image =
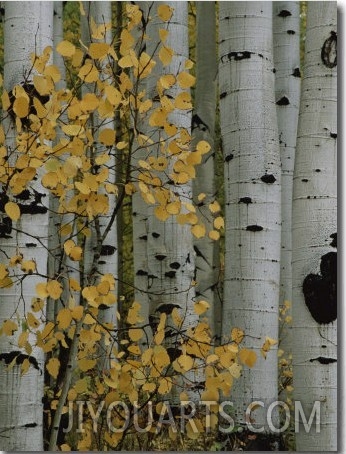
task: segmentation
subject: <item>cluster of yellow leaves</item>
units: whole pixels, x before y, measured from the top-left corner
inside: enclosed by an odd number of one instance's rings
[[[9,198],[3,209],[12,222],[20,221],[21,211],[17,197],[35,182],[57,199],[60,215],[74,215],[79,234],[73,236],[73,221],[61,225],[60,232],[64,254],[73,262],[83,262],[83,236],[90,236],[89,224],[101,217],[110,217],[110,199],[115,199],[122,187],[129,196],[138,190],[147,204],[155,205],[154,214],[161,222],[173,215],[180,225],[189,224],[194,237],[200,238],[207,234],[205,225],[200,221],[194,205],[179,196],[179,186],[190,182],[196,175],[196,168],[210,149],[208,142],[202,141],[191,151],[191,136],[187,129],[173,125],[170,119],[172,112],[183,113],[193,108],[190,90],[196,79],[188,72],[194,64],[188,59],[179,74],[163,74],[156,83],[157,98],[151,99],[144,90],[138,93],[138,83],[150,75],[156,63],[146,52],[137,53],[135,40],[131,31],[141,22],[142,14],[138,6],[127,4],[125,8],[128,22],[121,32],[118,51],[103,40],[112,24],[97,24],[90,19],[91,35],[94,41],[88,46],[78,46],[66,40],[58,44],[56,51],[75,69],[79,83],[89,88],[80,95],[78,87],[70,89],[55,89],[61,77],[58,67],[50,63],[53,48],[47,47],[40,55],[32,54],[31,59],[35,74],[29,84],[16,85],[9,94],[4,88],[1,99],[2,109],[14,117],[16,130],[15,151],[9,161],[4,130],[0,126],[0,181],[7,189]],[[229,343],[214,347],[208,323],[202,319],[193,327],[183,329],[184,317],[175,307],[168,319],[165,313],[161,315],[150,345],[144,351],[142,344],[148,341],[140,306],[136,301],[129,310],[127,317],[127,338],[121,341],[118,349],[114,347],[114,326],[99,323],[100,310],[116,304],[115,279],[111,274],[95,277],[95,282],[82,286],[78,280],[66,275],[52,277],[36,285],[36,296],[31,299],[31,309],[27,311],[17,343],[29,356],[33,350],[29,334],[35,334],[35,345],[51,356],[45,365],[52,378],[57,379],[62,363],[55,353],[61,349],[69,349],[78,329],[77,373],[82,377],[75,381],[68,394],[68,401],[74,401],[85,395],[111,403],[116,399],[130,401],[157,396],[157,411],[161,411],[160,402],[180,380],[192,372],[204,372],[206,380],[202,396],[204,400],[215,400],[230,393],[234,377],[238,379],[243,365],[253,367],[257,354],[240,346],[244,334],[239,328],[232,331]],[[114,155],[130,153],[134,142],[147,152],[148,158],[138,161],[138,180],[114,181]],[[127,121],[137,115],[160,133],[159,143],[135,129],[131,133],[119,140],[111,124],[118,111],[122,120]],[[20,276],[37,273],[36,264],[32,259],[25,260],[19,250],[6,264],[0,264],[0,289],[14,284],[11,270],[20,270]],[[166,26],[174,11],[169,5],[158,5],[157,16],[163,23],[159,30],[160,42],[158,58],[165,68],[174,59],[174,50],[167,45],[168,32]],[[113,356],[112,367],[99,378],[90,372],[96,367],[100,340]],[[214,218],[214,229],[207,233],[211,239],[218,240],[223,226],[219,203],[213,200],[208,207]],[[59,302],[60,308],[54,321],[45,321],[43,314],[47,299]],[[21,328],[17,320],[5,320],[0,329],[0,334],[11,336]],[[177,341],[174,347],[178,353],[173,359],[166,337],[168,326],[171,322]],[[201,316],[210,308],[207,301],[200,300],[193,305],[196,315]],[[77,446],[85,451],[90,447],[90,430]],[[109,446],[116,446],[120,435],[107,433]],[[78,305],[70,295],[80,291],[82,303]],[[52,401],[51,408],[55,410],[59,397],[59,391]],[[121,425],[121,416],[114,416],[114,426]],[[22,364],[22,372],[27,371],[30,365],[27,361]],[[114,79],[114,62],[120,71]],[[173,97],[168,94],[170,89],[178,93]],[[206,196],[200,193],[199,202]],[[184,392],[180,400],[187,400]],[[185,379],[189,391],[190,381]]]

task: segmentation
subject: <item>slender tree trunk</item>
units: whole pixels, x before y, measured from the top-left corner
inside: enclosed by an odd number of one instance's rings
[[[300,402],[305,412],[309,415],[316,401],[320,406],[320,432],[316,433],[315,425],[307,434],[300,419],[299,431],[296,435],[297,450],[322,451],[337,450],[337,287],[337,179],[337,56],[336,52],[337,36],[337,8],[335,2],[308,2],[304,71],[302,83],[302,95],[298,129],[297,150],[294,174],[293,215],[293,355],[294,400]]]
[[[34,346],[32,350],[26,343],[23,356],[18,359],[19,364],[8,370],[5,362],[19,350],[17,335],[30,329],[35,330],[26,317],[31,310],[32,298],[36,297],[35,286],[47,273],[48,217],[48,197],[38,178],[29,189],[29,200],[24,201],[10,191],[6,194],[11,200],[28,206],[33,202],[30,209],[21,207],[22,213],[21,218],[12,224],[12,229],[7,238],[1,238],[1,254],[4,260],[17,255],[19,250],[26,260],[35,260],[37,272],[42,276],[32,274],[20,280],[20,267],[16,267],[13,272],[16,276],[13,286],[1,290],[0,326],[4,320],[13,318],[19,321],[19,330],[11,337],[4,335],[0,336],[0,381],[2,385],[0,392],[0,422],[1,448],[7,451],[39,451],[43,449],[42,411],[44,356],[42,351]],[[5,25],[4,29],[5,49],[4,84],[6,91],[10,92],[16,84],[32,84],[34,72],[31,68],[30,53],[41,54],[44,48],[52,45],[53,21],[53,2],[7,2],[5,6]],[[17,130],[14,122],[8,121],[5,125],[5,129],[10,165],[14,165],[17,157],[15,141]],[[25,358],[31,362],[27,374],[21,377],[21,364]],[[44,313],[34,313],[37,320],[44,320]],[[29,335],[28,340],[34,342],[34,336]]]
[[[217,58],[216,39],[216,27],[215,6],[214,2],[196,2],[197,11],[196,62],[196,78],[194,112],[192,119],[193,144],[197,144],[201,140],[206,140],[211,146],[210,152],[203,156],[202,163],[197,167],[196,178],[193,182],[193,190],[194,204],[199,207],[199,214],[208,231],[214,230],[214,218],[209,209],[209,205],[215,201],[216,194],[215,175],[215,148],[214,144],[216,109]],[[195,260],[196,271],[195,275],[196,283],[196,300],[207,300],[210,304],[210,308],[207,314],[213,334],[217,336],[221,336],[221,303],[218,288],[219,270],[219,247],[218,242],[208,237],[194,240],[194,247],[196,255]]]
[[[245,330],[244,345],[257,351],[257,362],[252,369],[244,368],[240,379],[234,383],[232,395],[237,423],[246,423],[245,411],[251,402],[259,399],[267,407],[270,402],[277,399],[277,350],[270,351],[264,360],[260,350],[266,336],[278,339],[278,307],[279,299],[281,214],[280,205],[280,182],[281,172],[274,90],[274,80],[272,48],[272,5],[268,2],[220,2],[220,114],[225,166],[225,275],[223,317],[223,335],[229,338],[231,328],[236,327]],[[254,427],[261,426],[268,430],[265,409],[258,407],[251,412]]]
[[[108,274],[117,278],[118,259],[117,254],[117,234],[116,219],[111,223],[111,218],[116,206],[116,196],[108,193],[109,207],[107,216],[99,216],[90,222],[91,236],[86,240],[84,266],[84,285],[88,285],[98,280],[97,275],[101,278]],[[111,8],[111,2],[105,1],[96,1],[94,2],[83,2],[85,14],[81,19],[81,35],[83,43],[88,46],[93,42],[99,42],[112,43],[112,34],[107,28],[111,23],[112,19]],[[114,330],[117,322],[116,317],[116,305],[100,305],[98,321],[106,327]],[[105,331],[100,343],[99,366],[102,370],[109,368],[110,353],[109,349],[113,345]],[[113,118],[102,119],[95,113],[92,118],[92,130],[95,137],[105,128],[114,130],[114,123]],[[109,183],[116,184],[115,146],[110,154],[109,165]],[[91,150],[91,159],[94,165],[98,155],[105,152],[105,147],[98,143],[95,149]],[[101,38],[94,36],[91,25],[93,20],[98,27],[104,25],[104,36]],[[107,60],[102,62],[100,66],[105,74],[107,71]],[[90,89],[98,94],[96,86],[84,87],[84,92]],[[115,287],[111,293],[116,294]]]
[[[292,221],[293,175],[299,110],[301,73],[300,72],[300,2],[273,2],[273,22],[274,52],[276,100],[281,160],[281,202],[282,208],[280,276],[280,349],[284,352],[278,364],[284,364],[283,368],[287,368],[286,364],[291,364],[292,344]],[[280,399],[287,395],[287,386],[291,386],[291,381],[286,378],[284,373],[279,373],[280,381],[279,385]]]

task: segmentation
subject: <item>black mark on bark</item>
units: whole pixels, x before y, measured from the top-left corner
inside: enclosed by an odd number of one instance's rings
[[[327,324],[336,320],[337,316],[337,252],[329,252],[321,257],[320,270],[320,274],[310,274],[306,276],[303,282],[303,292],[306,305],[315,321],[320,324]]]
[[[337,36],[336,32],[332,31],[330,33],[330,37],[326,39],[322,47],[321,52],[321,59],[324,65],[329,68],[333,68],[338,65],[337,64]]]

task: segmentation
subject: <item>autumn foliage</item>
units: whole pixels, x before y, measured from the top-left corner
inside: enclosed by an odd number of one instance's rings
[[[142,81],[151,76],[156,61],[144,51],[138,51],[137,40],[146,41],[145,29],[135,34],[143,17],[138,6],[126,4],[126,23],[118,43],[108,43],[103,39],[111,24],[97,24],[91,19],[91,44],[78,46],[63,40],[56,49],[77,77],[74,86],[57,88],[62,76],[58,67],[52,63],[52,47],[45,48],[42,54],[31,54],[32,69],[21,85],[13,86],[10,93],[3,88],[1,98],[4,120],[0,130],[1,220],[2,241],[6,242],[10,232],[21,231],[21,219],[29,214],[22,197],[39,191],[42,197],[34,205],[41,213],[56,217],[56,236],[61,249],[54,251],[57,263],[55,275],[42,273],[43,265],[31,258],[30,249],[18,246],[10,256],[1,256],[0,287],[6,290],[19,283],[23,290],[27,282],[36,277],[35,292],[26,303],[25,319],[18,319],[16,312],[1,325],[1,336],[11,336],[16,348],[29,356],[20,364],[22,375],[31,367],[30,357],[40,348],[45,354],[46,393],[45,398],[46,432],[47,444],[53,428],[67,411],[69,403],[85,400],[110,403],[116,401],[144,404],[151,400],[159,414],[165,400],[220,400],[230,395],[233,380],[238,378],[244,365],[252,368],[256,361],[256,353],[240,346],[245,333],[236,327],[216,345],[206,315],[210,305],[207,301],[190,302],[197,320],[194,326],[186,326],[186,313],[175,306],[155,315],[155,326],[142,316],[140,304],[134,300],[126,314],[118,302],[117,275],[101,272],[98,265],[107,234],[121,209],[124,198],[139,193],[148,206],[152,207],[159,223],[175,217],[178,224],[190,226],[192,235],[199,239],[206,235],[217,241],[224,226],[220,205],[216,200],[208,206],[215,227],[208,232],[195,205],[190,201],[181,198],[175,189],[193,179],[204,154],[210,152],[210,145],[203,140],[192,150],[190,131],[169,121],[172,112],[192,110],[191,89],[196,79],[188,72],[194,64],[188,59],[178,74],[163,74],[156,82],[158,99],[152,100],[142,87]],[[79,436],[67,434],[61,450],[115,449],[123,446],[133,427],[133,412],[130,427],[123,433],[106,432],[102,440],[92,431],[92,421]],[[166,45],[171,8],[162,4],[158,9],[158,18],[161,22],[158,56],[163,67],[170,65],[175,50]],[[140,131],[140,122],[160,131],[158,141]],[[136,153],[145,150],[148,159],[138,159],[136,170],[131,163]],[[115,312],[115,323],[103,322],[104,310]],[[113,123],[116,113],[121,121],[121,133],[117,132]],[[52,214],[48,200],[57,200],[58,212]],[[114,415],[113,426],[122,425],[123,414]],[[276,341],[266,339],[263,349],[264,355]],[[50,319],[46,304],[53,304],[55,317]],[[123,172],[114,172],[120,154]],[[173,87],[179,90],[175,99],[168,94]],[[92,251],[85,250],[92,237],[95,242]],[[217,417],[211,419],[212,428],[217,426]],[[169,430],[169,435],[174,441],[178,435]],[[16,366],[16,357],[7,367]],[[201,427],[206,416],[200,413]],[[155,424],[147,433],[155,434]],[[206,195],[200,194],[198,199],[201,203]],[[193,439],[195,434],[188,430],[188,435]]]

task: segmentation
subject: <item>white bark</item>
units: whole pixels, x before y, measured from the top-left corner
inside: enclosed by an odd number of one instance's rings
[[[194,272],[194,258],[193,241],[189,226],[180,226],[173,215],[166,222],[161,222],[153,215],[153,209],[148,209],[148,241],[147,246],[148,268],[148,282],[150,313],[153,314],[161,303],[178,304],[186,314],[187,320],[191,317],[191,302],[195,291],[191,288]],[[175,54],[170,64],[163,67],[160,62],[158,56],[154,54],[156,65],[153,71],[153,75],[148,78],[147,92],[152,100],[157,94],[156,89],[157,75],[170,74],[176,75],[184,68],[184,64],[188,57],[187,2],[169,2],[164,4],[166,4],[175,10],[168,27],[169,34],[165,45],[173,49]],[[151,18],[148,27],[148,35],[152,38],[147,44],[147,53],[152,54],[159,41],[157,29],[162,28],[162,22],[155,17],[160,1],[152,4]],[[170,115],[170,122],[178,127],[184,128],[189,131],[191,124],[191,114],[185,111],[173,111]],[[192,196],[192,183],[182,184],[171,189],[184,201],[190,201]],[[162,155],[159,146],[152,146],[151,155],[157,157]],[[178,95],[179,91],[175,86],[165,92],[174,98]],[[151,130],[149,136],[154,139],[158,139],[161,132]]]
[[[336,241],[337,223],[337,150],[336,146],[337,130],[337,73],[336,58],[337,8],[335,2],[308,2],[304,71],[297,143],[297,150],[294,175],[293,212],[293,362],[294,400],[301,402],[305,412],[310,412],[315,401],[319,401],[321,406],[321,430],[318,434],[313,428],[307,434],[301,424],[296,437],[298,451],[331,451],[337,449],[337,337],[336,306],[337,302],[336,289]]]
[[[237,423],[245,423],[245,410],[252,401],[261,399],[266,405],[277,398],[277,354],[275,346],[268,354],[266,360],[262,358],[260,349],[265,337],[278,339],[278,306],[279,298],[281,214],[280,205],[280,160],[274,90],[274,79],[272,49],[272,5],[268,2],[220,2],[220,113],[225,165],[225,276],[223,312],[223,335],[229,338],[231,328],[237,327],[245,330],[244,346],[253,349],[257,354],[257,362],[251,370],[244,366],[241,378],[233,384],[232,395]],[[259,425],[269,431],[265,412],[260,409],[252,412],[252,416],[255,420],[254,426]]]
[[[27,374],[22,378],[19,365],[8,371],[3,361],[0,361],[0,380],[2,384],[0,392],[0,420],[1,448],[7,451],[38,451],[43,449],[42,424],[42,410],[44,355],[42,351],[34,347],[31,356],[37,361],[40,371],[31,365]],[[30,52],[41,53],[46,46],[52,45],[53,2],[7,2],[5,6],[5,50],[4,81],[5,89],[9,92],[14,86],[32,78],[30,58]],[[18,222],[14,224],[9,238],[1,238],[2,259],[16,255],[18,246],[25,258],[35,260],[38,272],[42,275],[47,275],[48,213],[33,214],[23,214]],[[4,320],[15,317],[21,322],[30,310],[32,298],[36,296],[35,285],[42,280],[42,276],[28,275],[22,282],[18,281],[10,288],[1,289],[0,326]],[[0,336],[0,352],[5,355],[18,349],[15,335],[11,338]],[[6,126],[7,136],[7,145],[13,147],[15,143],[16,128],[12,124]],[[29,187],[42,194],[42,205],[48,207],[48,197],[38,180]],[[35,244],[35,247],[27,247],[28,243]],[[29,339],[34,342],[34,336]]]
[[[117,230],[116,219],[111,219],[116,206],[116,196],[108,193],[109,206],[108,215],[99,217],[90,222],[91,233],[91,237],[87,238],[85,250],[84,269],[85,278],[84,285],[93,285],[97,279],[97,275],[102,276],[106,274],[110,274],[117,278],[118,274],[117,239]],[[86,15],[81,17],[81,22],[82,28],[81,32],[82,40],[85,45],[89,46],[91,42],[101,42],[112,43],[112,33],[107,31],[103,40],[95,39],[92,35],[90,23],[93,19],[98,26],[110,24],[112,21],[111,2],[107,1],[95,1],[93,2],[83,2],[83,4]],[[117,308],[117,304],[107,306],[101,306],[99,309],[99,322],[112,330],[116,329],[117,321],[116,314]],[[108,342],[106,333],[100,343],[100,349],[104,351],[99,352],[100,358],[98,364],[101,369],[106,369],[110,367],[110,363],[112,342]],[[96,136],[103,128],[114,129],[114,122],[112,118],[105,121],[96,114],[94,114],[92,119],[93,134]],[[115,146],[111,153],[111,157],[108,163],[109,175],[108,182],[115,184],[116,178]],[[111,72],[106,60],[100,64],[101,70],[105,73],[101,77],[105,82],[107,79],[106,72]],[[93,152],[93,160],[97,155],[105,152],[104,146],[98,144]],[[88,89],[88,87],[84,87],[84,94]],[[117,294],[116,288],[111,293]],[[90,88],[94,89],[94,85]]]
[[[299,15],[300,11],[299,2],[273,2],[274,52],[276,99],[282,171],[282,229],[281,254],[280,303],[286,300],[292,302],[292,273],[291,269],[292,239],[291,231],[293,180],[293,175],[298,119],[300,95],[300,19]]]
[[[214,218],[208,207],[210,203],[214,202],[216,197],[215,170],[215,148],[214,144],[215,130],[216,106],[217,59],[216,38],[216,27],[215,6],[214,2],[196,2],[197,19],[196,40],[196,78],[194,111],[192,122],[193,143],[197,144],[201,140],[206,140],[211,146],[210,152],[203,156],[202,164],[196,168],[196,178],[193,182],[194,205],[199,207],[200,218],[205,225],[208,231],[212,231]],[[197,300],[206,300],[211,304],[207,314],[213,334],[217,337],[221,336],[221,307],[220,294],[218,290],[218,283],[220,270],[219,243],[207,237],[193,240],[196,254],[195,261],[196,271],[195,275],[196,283],[196,294]],[[198,201],[198,195],[202,193],[207,195],[202,201]]]
[[[280,311],[279,332],[280,348],[284,353],[284,359],[291,362],[292,346],[292,325],[291,321],[292,311],[292,215],[293,177],[300,96],[300,83],[301,79],[300,68],[300,2],[273,2],[273,24],[275,79],[277,114],[281,160],[281,206],[282,210],[280,274]],[[280,373],[280,400],[287,396],[285,388],[287,384],[292,384]]]

